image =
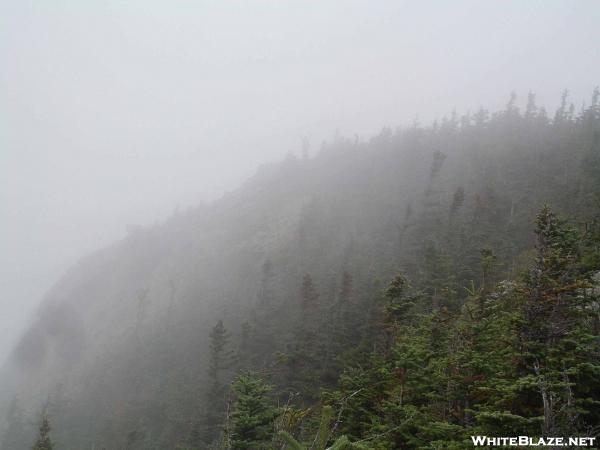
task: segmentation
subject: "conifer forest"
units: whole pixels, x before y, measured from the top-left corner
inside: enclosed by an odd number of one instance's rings
[[[583,102],[574,103],[569,91],[559,92],[547,110],[532,91],[501,92],[501,106],[467,111],[455,110],[430,122],[417,119],[367,135],[339,132],[319,146],[291,135],[291,151],[278,162],[261,166],[252,177],[217,199],[176,210],[163,221],[128,228],[126,235],[78,260],[45,294],[0,368],[0,450],[462,450],[475,448],[472,437],[592,438],[586,448],[600,448],[600,89],[592,88]],[[584,448],[549,444],[544,448]]]

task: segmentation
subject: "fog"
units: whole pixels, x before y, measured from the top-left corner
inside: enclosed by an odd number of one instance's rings
[[[522,102],[528,91],[534,88],[539,102],[552,110],[566,88],[577,107],[589,96],[600,74],[599,5],[596,1],[494,1],[411,2],[391,1],[169,1],[65,1],[44,2],[0,0],[0,177],[1,181],[0,326],[0,360],[4,359],[45,293],[72,264],[87,253],[123,237],[129,224],[149,224],[166,219],[174,210],[217,198],[253,174],[259,164],[282,159],[289,152],[299,152],[301,137],[308,136],[313,154],[336,133],[368,136],[386,125],[409,124],[416,119],[425,124],[455,109],[462,112],[502,106],[514,89]]]

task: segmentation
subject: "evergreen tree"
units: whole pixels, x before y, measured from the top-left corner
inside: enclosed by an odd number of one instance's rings
[[[359,329],[364,318],[362,313],[357,306],[354,285],[354,280],[350,272],[344,271],[342,277],[338,298],[335,308],[334,316],[335,320],[334,327],[336,343],[335,350],[337,354],[341,354],[349,348],[354,348],[360,341]]]
[[[595,435],[600,421],[600,213],[600,92],[595,90],[591,103],[576,119],[565,95],[553,122],[530,94],[522,115],[513,94],[505,110],[491,115],[484,110],[458,121],[456,114],[431,128],[417,126],[397,133],[388,129],[367,143],[339,139],[315,158],[288,164],[251,183],[250,190],[203,221],[202,230],[227,242],[214,246],[215,267],[231,266],[230,286],[210,285],[235,298],[247,289],[255,275],[256,301],[237,308],[231,318],[240,331],[238,367],[269,367],[274,396],[288,399],[298,421],[288,428],[288,445],[300,449],[311,445],[320,425],[313,412],[324,403],[338,406],[335,424],[327,423],[325,444],[319,436],[315,447],[361,442],[376,450],[458,449],[471,448],[469,435]],[[271,440],[270,395],[245,378],[246,394],[237,396],[236,415],[230,413],[227,387],[232,372],[229,334],[221,321],[212,329],[207,360],[189,363],[197,344],[199,301],[168,314],[178,325],[164,334],[145,327],[143,292],[139,295],[137,320],[141,338],[89,372],[89,387],[69,409],[61,395],[56,397],[62,433],[60,437],[71,448],[81,448],[101,434],[103,447],[168,448],[189,438],[189,417],[193,417],[191,448],[214,449],[225,421],[224,446],[269,448]],[[55,357],[48,339],[66,343],[62,325],[44,319],[15,350],[14,362],[27,370],[36,370]],[[10,408],[2,450],[25,448],[31,443],[20,409]],[[114,365],[121,369],[113,372],[126,389],[105,389],[100,376]],[[89,432],[81,424],[90,404],[105,410]],[[572,221],[566,223],[546,207],[538,214],[535,231],[530,228],[541,203],[547,200]],[[293,211],[304,197],[313,199],[300,211],[298,239],[293,238]],[[391,277],[400,266],[402,271],[384,291],[364,280]],[[278,261],[254,268],[248,263],[263,254]],[[183,279],[190,261],[177,268]],[[199,381],[207,387],[197,398]],[[181,279],[192,290],[196,281]],[[250,398],[262,408],[252,410]],[[348,270],[340,277],[338,267]]]
[[[528,92],[527,103],[524,118],[529,121],[533,121],[536,117],[537,115],[538,109],[536,105],[535,94],[532,92]]]
[[[304,274],[300,289],[301,312],[302,316],[299,324],[295,327],[293,340],[288,346],[285,354],[280,354],[280,358],[283,365],[283,373],[279,373],[278,380],[282,392],[302,393],[298,401],[303,404],[317,401],[319,388],[321,384],[321,367],[323,363],[323,359],[325,344],[322,311],[319,302],[319,296],[312,278],[309,274]]]
[[[545,206],[539,214],[536,221],[537,255],[534,266],[528,273],[524,290],[523,321],[519,329],[524,351],[524,361],[530,373],[526,377],[536,388],[540,395],[543,415],[542,433],[545,437],[571,433],[576,429],[581,406],[577,404],[574,380],[578,377],[582,367],[587,367],[589,355],[594,354],[594,338],[587,327],[586,314],[591,299],[583,294],[588,286],[587,275],[580,271],[579,234]]]
[[[391,282],[384,294],[386,300],[384,320],[386,340],[385,341],[385,349],[387,354],[399,335],[402,325],[405,325],[411,314],[411,310],[415,305],[415,298],[407,295],[407,291],[409,287],[408,281],[404,275],[398,274]]]
[[[272,388],[264,383],[262,379],[254,372],[244,372],[237,376],[233,384],[233,388],[236,398],[231,418],[230,435],[229,440],[232,450],[269,450],[271,446],[274,422],[277,412],[269,397]]]
[[[317,292],[312,278],[309,274],[305,274],[302,279],[301,296],[301,303],[302,309],[306,315],[307,310],[314,309],[317,305],[319,296]]]
[[[442,308],[455,308],[456,283],[450,259],[446,251],[433,242],[429,241],[424,250],[422,269],[422,289],[425,295],[429,298],[430,304],[430,310],[436,311]]]
[[[37,440],[33,446],[31,450],[53,450],[53,445],[49,436],[51,429],[49,418],[45,412],[42,417],[41,423],[39,427],[39,435]]]
[[[219,320],[210,332],[210,356],[208,372],[210,378],[214,386],[218,387],[223,385],[221,378],[222,373],[226,370],[230,368],[233,356],[232,352],[229,348],[230,340],[230,334],[225,327],[222,320]]]
[[[233,352],[229,349],[230,341],[230,334],[225,327],[222,320],[219,320],[210,333],[210,356],[208,369],[207,371],[209,379],[208,389],[205,395],[205,399],[206,411],[201,420],[196,426],[192,432],[190,438],[190,443],[193,448],[203,449],[215,444],[221,432],[221,427],[225,410],[225,404],[226,384],[223,378],[225,373],[231,366],[233,362]]]
[[[263,264],[261,270],[261,277],[259,289],[257,295],[257,303],[256,307],[252,312],[252,322],[249,328],[251,332],[249,342],[247,346],[250,354],[249,365],[254,368],[261,369],[272,363],[275,352],[274,349],[277,348],[277,341],[276,337],[277,331],[279,306],[276,302],[275,289],[275,269],[273,264],[270,260],[266,260]]]

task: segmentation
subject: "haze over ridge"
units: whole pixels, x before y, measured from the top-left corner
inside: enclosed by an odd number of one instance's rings
[[[292,2],[170,3],[168,7],[156,2],[57,2],[52,6],[2,0],[0,34],[2,119],[1,128],[2,229],[0,359],[4,357],[46,289],[79,257],[122,236],[127,223],[147,223],[169,214],[178,204],[183,207],[214,198],[246,179],[260,162],[279,159],[287,152],[299,150],[301,136],[310,136],[313,151],[338,128],[342,133],[370,135],[386,124],[410,123],[416,114],[423,123],[456,109],[462,113],[482,105],[493,109],[505,103],[511,89],[519,92],[521,105],[528,89],[536,90],[539,102],[552,110],[567,87],[578,108],[597,82],[599,56],[595,28],[600,9],[596,2],[455,2],[439,5],[434,15],[428,7],[399,2]]]

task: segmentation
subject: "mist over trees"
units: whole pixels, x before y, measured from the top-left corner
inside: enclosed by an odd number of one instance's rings
[[[369,139],[338,136],[310,158],[306,149],[276,165],[265,166],[239,189],[210,204],[178,212],[163,224],[132,230],[128,237],[81,260],[47,295],[34,322],[21,339],[1,375],[1,450],[38,448],[148,450],[354,448],[385,449],[465,449],[471,445],[470,436],[599,436],[600,428],[600,91],[596,89],[583,109],[574,108],[565,92],[557,112],[546,112],[531,92],[522,104],[513,93],[502,110],[450,115],[431,125],[386,129]]]

